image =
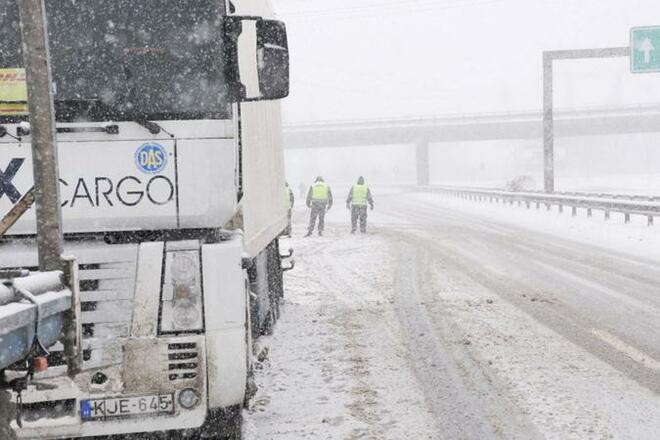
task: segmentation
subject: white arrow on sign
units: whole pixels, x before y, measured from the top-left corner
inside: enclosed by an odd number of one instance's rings
[[[655,49],[650,39],[649,38],[645,38],[640,46],[638,50],[644,53],[644,62],[647,64],[651,62],[651,54]]]

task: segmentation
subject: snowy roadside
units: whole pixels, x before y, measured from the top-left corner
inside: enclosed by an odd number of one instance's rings
[[[386,267],[391,263],[385,240],[376,236],[353,236],[336,241],[338,235],[348,235],[335,225],[327,229],[327,237],[307,239],[296,237],[292,240],[296,251],[296,269],[286,275],[286,293],[282,316],[273,335],[263,343],[270,347],[269,359],[261,365],[257,375],[259,390],[246,416],[244,439],[399,439],[403,438],[424,439],[437,438],[434,420],[424,403],[423,394],[409,369],[406,350],[394,328],[388,324],[395,317],[391,298],[393,279]]]
[[[538,320],[535,315],[509,298],[522,287],[495,266],[492,273],[465,263],[464,256],[478,257],[483,248],[471,246],[451,232],[452,222],[501,237],[497,226],[489,227],[487,218],[529,231],[539,231],[581,242],[616,247],[627,241],[630,254],[645,252],[648,242],[637,239],[647,234],[651,243],[656,233],[648,228],[603,221],[514,208],[483,205],[426,194],[399,194],[377,199],[377,210],[372,216],[373,234],[352,236],[347,231],[347,210],[331,210],[325,237],[302,238],[306,212],[298,210],[292,243],[296,251],[297,268],[286,275],[285,305],[274,335],[265,341],[271,352],[257,373],[259,391],[245,417],[244,439],[470,439],[474,438],[533,439],[653,439],[660,430],[660,397],[580,344]],[[532,297],[531,307],[548,307],[552,314],[562,312],[543,298]],[[437,214],[415,211],[417,205],[438,207]],[[455,218],[443,216],[445,207],[459,212]],[[469,274],[477,269],[483,280]]]
[[[562,192],[583,192],[615,194],[645,195],[650,196],[660,194],[660,173],[636,173],[634,174],[614,174],[591,176],[571,177],[564,175],[555,175],[556,190]],[[483,188],[502,189],[506,187],[507,179],[483,180],[479,181],[471,180],[436,181],[432,184],[461,187]],[[534,190],[543,190],[543,177],[526,175],[532,179],[532,185],[527,189]]]
[[[646,226],[646,218],[639,216],[632,216],[630,224],[624,224],[622,215],[614,213],[609,221],[605,221],[601,212],[595,211],[593,218],[587,218],[585,210],[579,210],[577,217],[572,217],[569,212],[559,213],[556,208],[549,212],[544,209],[538,209],[457,199],[444,194],[412,193],[405,198],[432,206],[438,206],[459,211],[496,222],[512,225],[532,231],[540,232],[618,252],[622,252],[637,256],[660,261],[660,226]]]
[[[510,420],[499,420],[499,429],[508,422],[513,433],[499,432],[498,438],[516,438],[577,439],[654,439],[660,430],[659,396],[573,342],[562,336],[507,300],[507,293],[478,284],[464,271],[454,271],[446,253],[434,254],[433,246],[422,246],[415,249],[404,245],[417,258],[426,293],[422,296],[437,333],[454,342],[452,356],[463,369],[463,380],[471,391],[479,396],[480,402],[486,409],[502,405]],[[515,425],[526,425],[529,430],[520,434]],[[428,240],[426,236],[419,234],[420,239]],[[536,297],[532,301],[547,301]]]

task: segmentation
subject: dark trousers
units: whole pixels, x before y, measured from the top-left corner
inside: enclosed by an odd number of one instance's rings
[[[315,227],[317,219],[318,217],[318,231],[321,232],[324,230],[324,219],[326,211],[326,203],[312,203],[308,231],[309,235],[312,233]]]
[[[360,230],[362,233],[366,233],[367,221],[367,206],[351,206],[351,224],[352,228],[351,231],[356,232],[358,220],[360,225]]]

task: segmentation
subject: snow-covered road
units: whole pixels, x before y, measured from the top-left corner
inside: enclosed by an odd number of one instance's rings
[[[463,439],[511,438],[600,439],[607,438],[656,439],[660,432],[660,258],[655,250],[660,232],[631,225],[598,223],[597,219],[559,218],[554,214],[472,204],[432,195],[403,193],[378,196],[370,233],[365,236],[348,234],[348,212],[339,205],[330,212],[325,237],[302,238],[307,214],[301,207],[296,213],[292,244],[296,250],[296,269],[286,275],[286,302],[274,335],[263,342],[271,349],[258,372],[259,391],[245,417],[245,439]]]

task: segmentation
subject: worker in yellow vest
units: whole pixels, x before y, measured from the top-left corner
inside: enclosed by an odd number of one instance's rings
[[[318,235],[322,236],[324,228],[324,220],[326,211],[332,207],[333,202],[333,198],[331,190],[328,184],[324,181],[322,177],[318,176],[315,181],[315,182],[309,189],[307,194],[306,203],[311,210],[307,237],[311,235],[315,227],[317,219],[318,217]]]
[[[288,209],[288,222],[287,227],[284,232],[284,234],[291,238],[292,232],[292,228],[291,224],[292,218],[292,209],[294,205],[295,201],[294,194],[288,183],[289,182],[285,182],[285,199],[286,205]]]
[[[361,175],[357,180],[357,184],[353,185],[349,193],[346,203],[347,209],[351,209],[351,232],[353,235],[356,231],[358,222],[359,219],[360,229],[361,233],[366,233],[367,221],[367,205],[369,205],[372,211],[374,208],[374,202],[369,187],[364,183],[364,179]]]

